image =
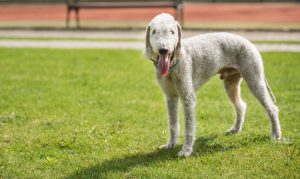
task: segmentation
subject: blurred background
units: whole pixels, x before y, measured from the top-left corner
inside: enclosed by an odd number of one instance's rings
[[[108,48],[127,48],[142,49],[145,35],[145,29],[151,19],[156,15],[162,12],[166,12],[179,17],[183,11],[181,23],[184,30],[183,36],[187,37],[201,33],[220,31],[227,31],[239,34],[247,38],[256,43],[259,50],[267,50],[300,51],[300,0],[239,0],[235,1],[225,0],[166,0],[162,1],[152,0],[136,1],[114,0],[110,1],[104,0],[15,0],[0,0],[0,46],[49,47],[69,47],[70,43],[57,44],[49,45],[50,41],[41,45],[41,40],[86,40],[99,41],[88,44],[78,44],[73,46],[85,48],[91,47]],[[100,41],[125,41],[125,44],[117,43],[105,43]],[[32,40],[39,40],[39,44],[32,45]],[[171,3],[166,7],[162,7],[162,3]],[[80,8],[76,17],[76,8]],[[68,13],[69,9],[69,22],[67,21]],[[31,41],[30,43],[25,43],[24,40]],[[285,44],[285,46],[278,46],[278,44]],[[15,42],[18,40],[23,40],[22,42]],[[266,47],[260,44],[267,44]],[[147,3],[152,5],[148,7]]]
[[[300,0],[230,0],[183,0],[184,10],[184,25],[185,29],[198,29],[202,30],[219,29],[225,30],[230,29],[245,29],[264,30],[268,29],[277,30],[300,30]],[[66,26],[66,18],[67,10],[66,1],[62,0],[0,0],[0,28],[7,28],[64,29]],[[144,29],[148,22],[157,14],[161,12],[167,12],[175,15],[175,10],[172,8],[150,8],[108,8],[80,9],[79,15],[80,19],[80,25],[81,29],[90,29],[88,28],[105,29],[119,28],[126,29]],[[75,10],[70,13],[70,28],[76,27],[75,18]],[[104,2],[100,0],[80,0],[80,2]],[[108,2],[129,2],[124,0],[114,0]],[[152,0],[145,0],[140,2],[146,2]]]

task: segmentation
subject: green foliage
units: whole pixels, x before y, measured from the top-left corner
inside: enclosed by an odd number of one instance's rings
[[[282,126],[284,139],[282,143],[273,142],[269,140],[270,129],[268,119],[262,108],[243,83],[242,94],[248,106],[244,128],[240,134],[227,136],[224,132],[231,126],[234,117],[232,107],[224,92],[222,83],[216,76],[197,93],[197,138],[192,156],[186,159],[178,158],[176,154],[180,149],[184,137],[180,136],[180,144],[170,151],[158,150],[157,147],[167,141],[167,117],[163,96],[154,78],[154,68],[150,61],[143,60],[139,51],[130,50],[26,49],[18,49],[0,48],[0,57],[0,178],[124,178],[184,178],[300,178],[299,134],[300,96],[300,53],[283,53],[275,52],[263,54],[266,74],[271,87],[277,98]],[[181,119],[181,133],[183,132],[183,124]]]

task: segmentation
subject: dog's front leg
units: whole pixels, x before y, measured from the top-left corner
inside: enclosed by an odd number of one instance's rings
[[[185,124],[185,135],[184,144],[181,150],[178,154],[178,156],[182,156],[186,157],[190,155],[192,153],[193,149],[193,147],[192,149],[195,139],[195,113],[196,99],[194,90],[191,88],[184,92],[182,96],[182,101],[184,110]]]
[[[179,130],[178,113],[178,97],[168,97],[167,95],[166,100],[168,112],[169,130],[169,136],[168,143],[164,145],[160,146],[160,148],[163,148],[168,149],[172,148],[176,145],[178,138],[179,134]]]

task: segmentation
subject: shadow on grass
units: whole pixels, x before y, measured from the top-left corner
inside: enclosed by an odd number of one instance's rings
[[[238,135],[230,135],[224,136],[211,135],[207,136],[204,136],[199,138],[195,143],[193,149],[194,147],[193,155],[202,156],[213,154],[219,152],[223,152],[231,150],[249,146],[255,144],[262,144],[270,141],[269,137],[266,135],[260,135],[246,136],[242,137]]]
[[[67,177],[68,178],[104,178],[111,172],[117,171],[118,172],[125,172],[136,166],[148,166],[160,162],[175,160],[181,159],[177,157],[177,152],[180,150],[181,146],[177,146],[173,149],[169,150],[157,150],[150,153],[141,153],[133,155],[129,155],[121,158],[114,158],[103,162],[91,167],[85,168]],[[222,152],[235,149],[242,147],[249,146],[253,144],[262,143],[269,141],[269,137],[263,135],[250,137],[248,136],[232,142],[232,139],[229,144],[222,140],[222,136],[212,135],[204,136],[197,139],[194,146],[194,152],[192,157],[197,156],[201,156],[210,155],[218,152]],[[228,137],[226,136],[225,138],[230,138],[230,136]],[[221,138],[220,140],[217,138]]]

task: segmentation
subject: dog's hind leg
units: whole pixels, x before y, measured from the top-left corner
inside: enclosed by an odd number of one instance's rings
[[[265,109],[270,119],[271,125],[271,138],[274,139],[281,139],[281,130],[278,113],[278,107],[275,105],[271,95],[268,89],[263,72],[262,73],[253,75],[244,76],[244,79],[247,83],[251,91],[254,95],[259,101]]]
[[[231,75],[226,77],[224,80],[224,86],[228,96],[231,101],[232,102],[235,109],[236,116],[235,117],[235,122],[232,126],[227,132],[228,134],[240,132],[241,131],[245,115],[246,109],[246,103],[242,100],[240,90],[240,84],[242,80],[241,79],[240,73],[236,70],[235,69],[236,72]]]

